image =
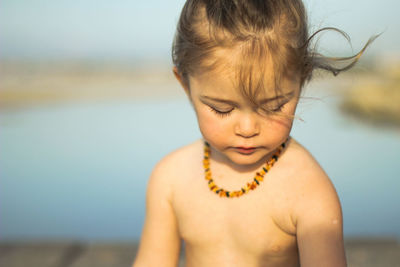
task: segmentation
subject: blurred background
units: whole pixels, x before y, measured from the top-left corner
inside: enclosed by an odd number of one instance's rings
[[[152,168],[165,154],[200,137],[195,116],[182,90],[174,79],[171,70],[170,50],[176,24],[184,1],[67,0],[2,0],[0,4],[0,258],[1,266],[17,266],[20,259],[38,260],[38,266],[78,266],[79,259],[82,266],[93,265],[93,254],[100,260],[95,265],[132,260],[143,226],[146,183]],[[311,32],[326,26],[339,27],[352,37],[351,45],[340,35],[332,32],[321,35],[319,46],[322,53],[333,56],[348,56],[358,52],[372,35],[383,33],[369,48],[355,69],[337,77],[319,74],[307,87],[297,113],[301,119],[295,121],[292,136],[309,149],[332,179],[342,203],[344,218],[344,231],[353,266],[381,257],[399,262],[400,214],[400,38],[399,1],[391,0],[374,1],[306,0]],[[359,248],[372,247],[376,254]],[[91,259],[82,260],[83,254]]]

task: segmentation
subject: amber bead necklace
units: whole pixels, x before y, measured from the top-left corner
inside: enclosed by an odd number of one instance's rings
[[[257,172],[253,180],[249,182],[243,187],[239,190],[235,191],[228,191],[216,185],[212,177],[210,167],[210,158],[211,152],[210,145],[206,142],[204,142],[204,155],[203,164],[205,172],[205,178],[208,182],[208,186],[211,191],[217,194],[221,197],[233,198],[234,197],[239,197],[247,193],[251,190],[255,190],[259,184],[264,180],[264,176],[272,167],[278,159],[280,155],[285,147],[287,140],[279,146],[276,151],[272,156],[272,157],[267,160],[265,164],[259,172]]]

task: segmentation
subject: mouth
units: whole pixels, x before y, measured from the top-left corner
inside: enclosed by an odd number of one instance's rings
[[[254,147],[234,147],[234,148],[237,152],[241,154],[248,155],[253,154],[256,150],[258,148]]]

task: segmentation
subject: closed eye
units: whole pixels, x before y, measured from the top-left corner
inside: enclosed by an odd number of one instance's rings
[[[278,112],[282,111],[282,109],[284,105],[285,104],[281,105],[272,110],[274,112]]]
[[[229,116],[234,109],[235,108],[233,108],[229,110],[219,110],[211,106],[208,107],[212,110],[210,111],[212,111],[216,114],[222,117],[224,117]]]
[[[269,115],[275,113],[281,112],[283,108],[286,103],[282,103],[284,104],[281,104],[275,107],[263,107],[259,109],[263,114]]]

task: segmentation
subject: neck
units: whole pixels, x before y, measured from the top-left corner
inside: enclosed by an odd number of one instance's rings
[[[276,152],[276,149],[272,151],[253,164],[246,164],[240,165],[235,163],[228,158],[228,157],[211,147],[211,161],[213,162],[213,166],[217,165],[220,167],[219,168],[244,174],[251,173],[253,173],[257,171],[264,166],[265,162]]]

